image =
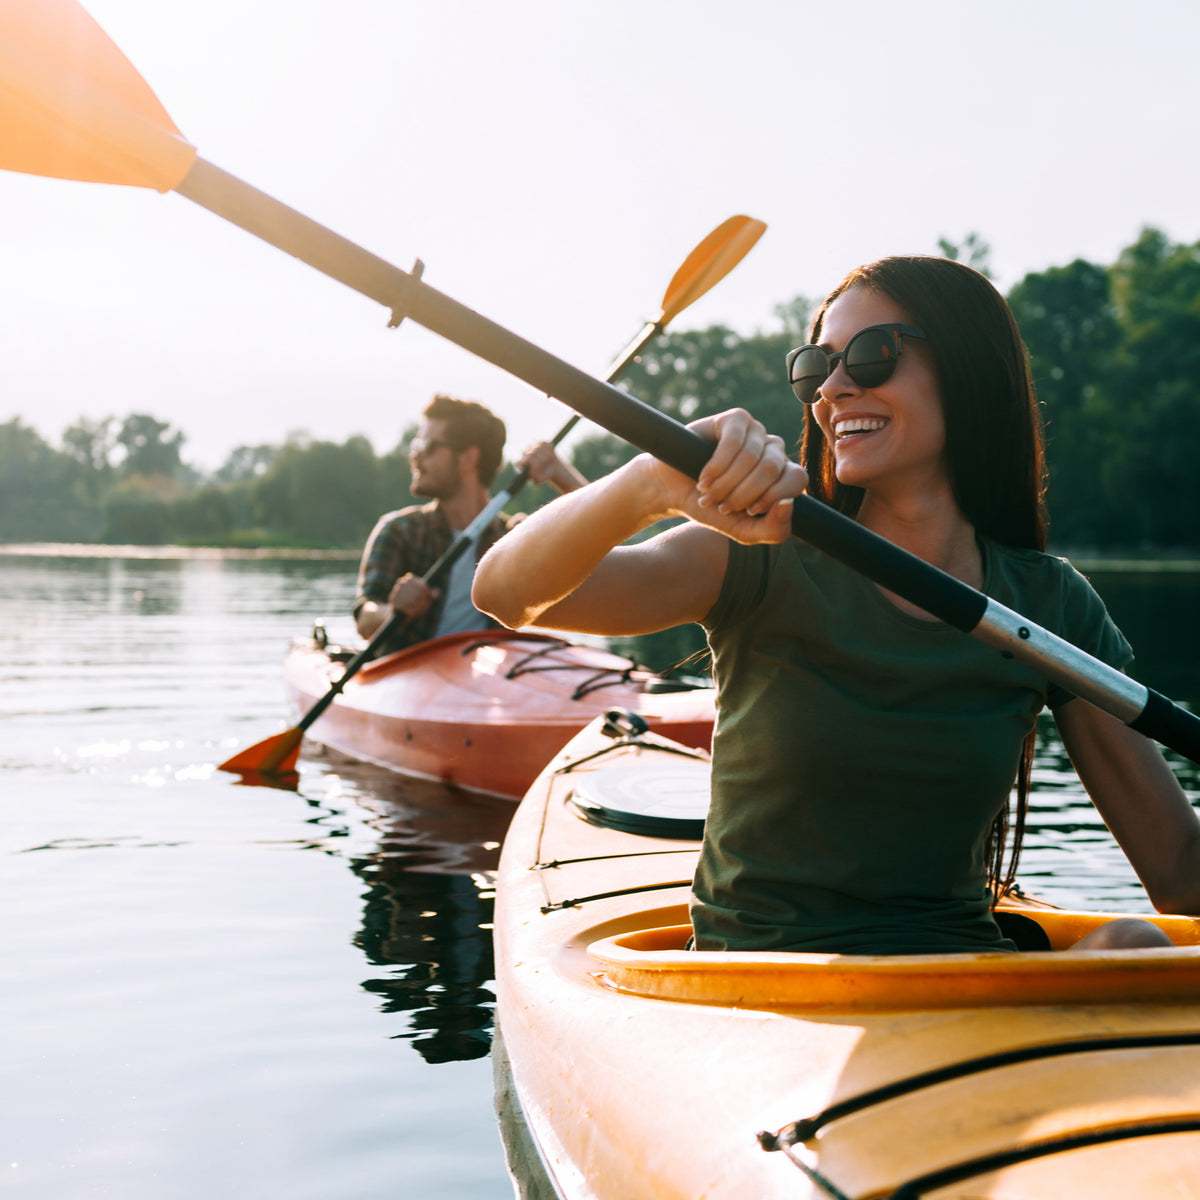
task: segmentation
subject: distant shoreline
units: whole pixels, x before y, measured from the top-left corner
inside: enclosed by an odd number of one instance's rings
[[[279,547],[257,548],[121,545],[90,543],[48,543],[18,543],[0,544],[0,556],[19,557],[171,559],[219,560],[224,559],[249,560],[302,560],[359,561],[361,551],[334,549],[308,549]]]
[[[260,548],[120,545],[116,544],[39,542],[35,543],[0,543],[0,557],[116,558],[178,560],[313,560],[357,562],[362,554],[359,550],[274,547]],[[1109,558],[1091,553],[1074,554],[1055,549],[1050,552],[1068,558],[1080,572],[1200,574],[1200,559],[1152,557],[1142,559],[1123,554]]]

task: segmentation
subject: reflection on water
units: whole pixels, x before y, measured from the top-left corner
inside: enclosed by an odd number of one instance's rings
[[[405,1031],[392,1036],[409,1042],[425,1061],[434,1063],[481,1058],[488,1054],[494,1004],[492,936],[493,880],[504,835],[514,810],[512,802],[401,777],[367,764],[355,763],[309,743],[303,761],[326,765],[342,798],[351,798],[368,813],[366,825],[378,839],[368,853],[356,850],[347,857],[352,870],[366,885],[362,924],[353,941],[373,966],[392,969],[361,984],[379,998],[382,1012],[408,1015]]]

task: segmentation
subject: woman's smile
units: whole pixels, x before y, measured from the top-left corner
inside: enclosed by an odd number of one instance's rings
[[[834,419],[832,425],[836,442],[841,442],[846,439],[853,438],[857,439],[885,428],[889,423],[889,419],[882,417],[869,417],[849,414]]]

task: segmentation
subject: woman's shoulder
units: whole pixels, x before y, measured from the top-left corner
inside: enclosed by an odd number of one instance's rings
[[[1046,588],[1078,590],[1091,590],[1091,585],[1068,559],[1041,550],[1010,545],[979,535],[978,539],[984,555],[986,589],[992,594],[991,583],[1007,580],[1027,588],[1042,589]]]
[[[1034,549],[1010,546],[981,537],[985,561],[985,590],[988,596],[1072,640],[1082,636],[1082,631],[1110,625],[1106,605],[1089,580],[1066,558]]]

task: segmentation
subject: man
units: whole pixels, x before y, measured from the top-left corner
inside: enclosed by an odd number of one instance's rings
[[[469,594],[476,561],[507,529],[505,521],[497,516],[455,564],[440,587],[429,587],[421,577],[489,502],[491,485],[502,460],[505,424],[481,404],[437,395],[424,410],[422,424],[409,449],[413,495],[430,498],[430,503],[385,514],[377,523],[363,553],[353,614],[359,635],[368,641],[395,612],[404,612],[408,619],[376,652],[389,653],[436,636],[468,630],[498,628],[497,623],[474,608]],[[546,443],[538,443],[522,459],[535,482],[549,481],[560,491],[572,490],[587,481],[561,460]]]

